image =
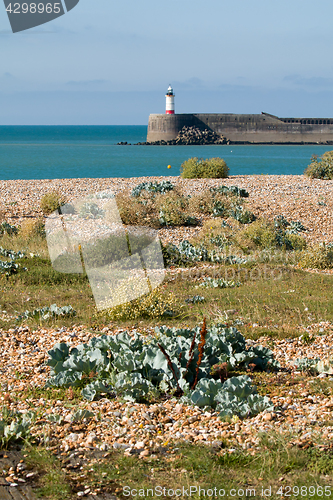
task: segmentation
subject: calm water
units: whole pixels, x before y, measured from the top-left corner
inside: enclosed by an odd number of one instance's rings
[[[309,163],[313,154],[321,155],[326,151],[332,150],[333,146],[276,146],[268,145],[248,146],[244,145],[182,146],[117,146],[117,142],[124,141],[134,143],[146,140],[147,126],[0,126],[0,180],[15,179],[90,178],[179,175],[181,163],[190,157],[220,157],[224,158],[230,170],[229,175],[270,174],[301,174]],[[173,167],[167,170],[169,164]]]

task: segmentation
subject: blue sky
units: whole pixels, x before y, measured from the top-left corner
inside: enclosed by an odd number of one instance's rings
[[[164,93],[171,82],[176,95],[176,113],[210,112],[258,113],[265,111],[279,116],[318,117],[333,117],[333,32],[332,28],[333,4],[330,0],[278,0],[194,0],[144,1],[80,0],[79,4],[69,13],[45,25],[16,34],[11,32],[4,6],[0,3],[0,124],[147,124],[149,113],[163,113],[165,105]]]

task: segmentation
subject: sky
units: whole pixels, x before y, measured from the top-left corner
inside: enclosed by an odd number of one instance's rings
[[[97,125],[148,124],[149,113],[165,113],[165,94],[169,84],[174,87],[176,113],[259,113],[263,111],[282,117],[333,117],[333,2],[329,0],[176,0],[121,0],[80,0],[77,6],[63,16],[44,25],[18,33],[12,33],[3,2],[0,0],[0,125]]]

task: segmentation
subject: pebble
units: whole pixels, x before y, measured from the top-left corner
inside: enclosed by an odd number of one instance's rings
[[[42,196],[49,191],[59,191],[70,202],[87,196],[88,194],[110,189],[116,194],[127,189],[131,190],[141,182],[160,182],[164,180],[169,180],[185,194],[191,196],[202,193],[211,187],[216,187],[222,184],[227,186],[236,185],[241,188],[245,188],[249,192],[248,207],[255,215],[272,219],[278,215],[282,215],[289,220],[300,220],[308,230],[305,234],[306,239],[314,243],[322,241],[324,234],[326,242],[333,241],[333,195],[333,180],[310,179],[302,175],[238,175],[223,179],[183,179],[178,176],[125,178],[83,179],[68,179],[38,180],[37,184],[35,180],[0,180],[0,210],[4,211],[7,222],[18,224],[27,217],[41,217],[42,213],[39,207]],[[164,228],[157,231],[163,243],[171,241],[177,244],[183,239],[188,239],[197,235],[200,230],[200,227]],[[327,206],[318,205],[318,202],[324,200]]]

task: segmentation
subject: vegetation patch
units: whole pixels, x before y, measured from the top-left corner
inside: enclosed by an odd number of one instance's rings
[[[228,178],[229,169],[225,162],[222,158],[198,159],[197,156],[189,159],[182,163],[181,168],[181,178]]]
[[[309,166],[305,170],[303,174],[311,178],[328,179],[333,179],[333,151],[328,151],[323,154],[319,159],[317,155],[312,155],[312,160]]]

